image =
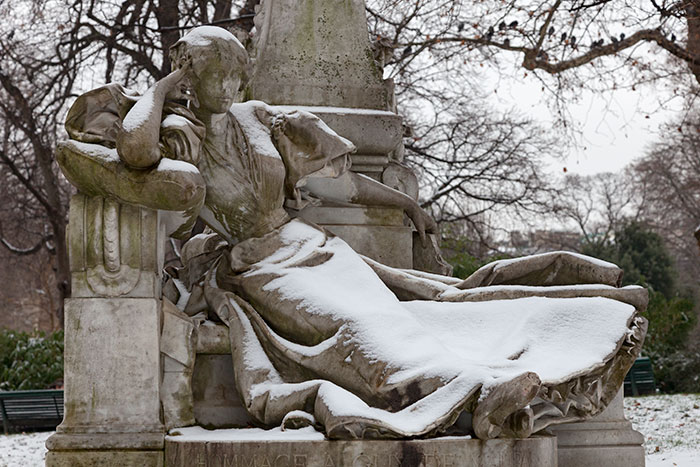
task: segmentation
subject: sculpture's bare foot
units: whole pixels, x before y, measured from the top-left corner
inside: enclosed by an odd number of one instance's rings
[[[499,436],[510,437],[528,437],[532,431],[534,419],[532,409],[524,408],[536,395],[542,383],[536,373],[529,372],[523,374],[512,380],[501,384],[491,389],[487,396],[479,403],[473,415],[473,427],[478,438],[483,439],[491,439]]]
[[[501,433],[501,437],[514,438],[527,438],[534,432],[534,413],[532,409],[528,407],[517,410],[508,417]]]

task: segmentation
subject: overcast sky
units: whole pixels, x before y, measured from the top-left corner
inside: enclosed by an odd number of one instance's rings
[[[647,87],[638,91],[622,90],[601,94],[586,93],[579,104],[569,106],[574,122],[583,130],[579,146],[571,148],[562,148],[564,154],[562,160],[553,160],[549,162],[552,173],[563,173],[565,167],[568,173],[586,175],[603,172],[619,171],[634,159],[644,154],[646,148],[658,138],[659,127],[674,117],[680,110],[680,99],[676,102],[671,102],[666,110],[657,110],[659,97]],[[501,104],[507,108],[516,105],[523,114],[539,120],[546,127],[552,123],[552,113],[543,102],[547,95],[541,90],[541,84],[533,79],[518,80],[510,79],[500,79],[497,86]]]

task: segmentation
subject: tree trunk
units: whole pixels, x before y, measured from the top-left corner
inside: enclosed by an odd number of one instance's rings
[[[687,47],[688,52],[695,58],[695,63],[690,62],[689,67],[700,84],[700,0],[688,0],[685,7],[687,26],[688,26]]]
[[[161,76],[155,78],[162,78],[171,72],[171,65],[169,55],[169,48],[181,37],[178,28],[178,21],[180,14],[177,0],[160,0],[156,9],[156,15],[160,32],[160,39],[163,52],[163,59],[161,69]]]

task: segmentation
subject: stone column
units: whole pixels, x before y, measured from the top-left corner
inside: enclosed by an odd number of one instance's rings
[[[364,0],[329,1],[325,0],[263,0],[257,10],[255,21],[257,32],[255,36],[255,66],[248,96],[272,104],[285,104],[358,108],[384,110],[392,110],[393,90],[392,83],[382,81],[382,70],[374,61],[368,35]]]
[[[77,194],[71,201],[69,223],[69,252],[72,277],[72,297],[65,302],[65,415],[55,434],[48,439],[46,465],[51,467],[86,466],[125,466],[154,467],[163,465],[164,430],[162,421],[160,398],[161,361],[160,350],[161,310],[161,274],[163,263],[164,224],[158,211],[121,204],[114,200]]]
[[[279,110],[304,109],[318,116],[332,129],[355,144],[357,152],[351,156],[353,171],[364,174],[416,198],[418,194],[417,179],[411,170],[401,165],[403,127],[402,118],[394,112],[393,82],[382,78],[383,70],[375,60],[368,34],[364,0],[329,1],[319,0],[263,0],[257,10],[255,21],[257,32],[254,38],[254,70],[246,97],[281,106]],[[402,209],[385,208],[382,215],[389,223],[382,223],[371,209],[328,205],[305,209],[301,216],[324,226],[345,240],[358,252],[390,265],[412,268],[412,244],[411,227],[404,221]]]
[[[644,439],[642,434],[634,430],[630,422],[625,419],[623,408],[623,394],[621,390],[603,413],[587,421],[556,426],[551,431],[556,435],[558,442],[558,467],[642,467],[646,464],[643,445]]]

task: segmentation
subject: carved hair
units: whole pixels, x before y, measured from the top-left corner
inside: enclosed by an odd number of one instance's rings
[[[247,51],[237,38],[227,30],[216,26],[200,26],[191,30],[177,41],[170,49],[170,57],[173,69],[178,69],[188,61],[192,63],[194,72],[199,68],[198,64],[210,59],[212,53],[217,54],[220,61],[235,60],[244,79],[249,61]]]

